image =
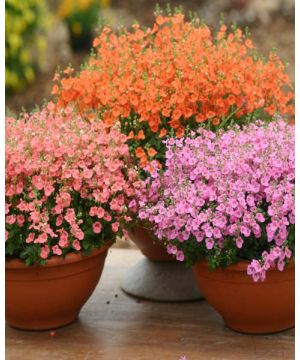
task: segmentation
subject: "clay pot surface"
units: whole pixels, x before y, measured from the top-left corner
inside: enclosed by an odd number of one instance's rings
[[[257,334],[278,332],[293,327],[295,323],[295,272],[294,263],[289,264],[282,273],[276,269],[268,269],[265,282],[254,282],[251,276],[247,275],[246,270],[249,262],[243,261],[223,269],[209,270],[207,261],[203,261],[194,265],[193,270],[198,284],[204,296],[212,306],[223,318],[227,326],[232,329],[239,332]]]
[[[59,257],[53,257],[48,260],[45,266],[26,266],[20,259],[15,259],[6,261],[6,268],[5,272],[6,276],[5,284],[6,300],[6,320],[9,325],[16,328],[28,330],[41,330],[52,329],[66,325],[76,320],[81,309],[85,302],[89,299],[97,284],[101,275],[108,249],[111,244],[108,244],[99,249],[95,250],[88,256],[84,256],[80,253],[69,253],[65,258]]]
[[[151,232],[151,230],[149,230],[140,225],[136,225],[136,226],[127,230],[131,240],[133,241],[140,250],[144,256],[146,256],[149,260],[156,261],[176,261],[173,256],[167,253],[167,250],[160,244],[159,240],[155,240],[155,236]]]

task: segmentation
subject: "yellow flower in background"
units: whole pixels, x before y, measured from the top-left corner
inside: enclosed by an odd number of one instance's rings
[[[50,14],[47,9],[45,0],[6,0],[5,3],[5,68],[5,82],[6,90],[15,91],[20,89],[35,78],[35,73],[40,67],[42,59],[45,58],[46,36],[46,30],[51,19]]]
[[[88,9],[88,8],[91,4],[94,1],[88,0],[80,0],[79,3],[79,8],[80,10],[84,10]]]
[[[71,28],[74,35],[79,36],[81,33],[81,24],[78,22],[74,22],[76,23],[72,24]]]
[[[100,16],[101,9],[106,8],[111,4],[111,0],[62,0],[59,3],[57,13],[61,19],[62,18],[68,26],[70,32],[71,38],[71,45],[75,50],[81,49],[84,47],[88,48],[91,43],[91,39],[94,31],[98,24]]]
[[[20,53],[20,62],[25,65],[26,64],[30,63],[32,59],[30,52],[26,49],[22,49]]]
[[[59,17],[65,19],[77,13],[83,12],[89,9],[89,8],[97,6],[100,9],[109,7],[111,3],[111,0],[62,0],[59,5],[57,13],[58,13]]]
[[[100,4],[101,8],[108,8],[110,6],[111,2],[111,0],[100,0]]]
[[[30,81],[34,80],[35,77],[33,69],[29,66],[27,67],[26,67],[24,72],[25,78],[28,82],[32,82]]]

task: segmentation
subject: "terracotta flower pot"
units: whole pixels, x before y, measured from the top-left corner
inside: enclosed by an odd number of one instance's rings
[[[131,228],[127,231],[131,239],[141,251],[149,260],[156,261],[175,261],[174,259],[159,242],[159,240],[155,240],[155,238],[151,231],[147,229],[140,225],[136,225],[135,227]]]
[[[226,268],[210,271],[207,262],[203,261],[194,265],[193,270],[197,280],[198,285],[202,291],[204,296],[217,312],[221,314],[227,326],[234,330],[245,333],[255,333],[257,334],[278,332],[293,327],[295,321],[294,317],[295,313],[295,283],[294,285],[295,273],[294,264],[291,264],[282,272],[275,269],[271,269],[267,272],[266,281],[254,283],[251,276],[247,275],[246,271],[248,263],[245,260]]]
[[[64,260],[62,257],[54,257],[48,260],[46,266],[40,266],[36,265],[29,267],[18,259],[15,259],[6,261],[6,320],[8,324],[19,329],[34,330],[41,330],[57,328],[68,324],[76,320],[82,307],[91,295],[95,288],[98,282],[102,272],[109,245],[93,251],[89,256],[72,253],[68,254]]]

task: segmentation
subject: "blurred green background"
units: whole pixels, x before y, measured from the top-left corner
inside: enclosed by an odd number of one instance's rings
[[[151,26],[154,18],[154,11],[157,3],[164,9],[168,3],[173,7],[181,5],[187,15],[191,10],[212,27],[217,27],[222,13],[227,24],[235,23],[242,27],[248,26],[252,35],[255,45],[265,54],[275,47],[282,60],[290,64],[287,69],[290,79],[294,81],[295,56],[294,39],[295,4],[292,0],[184,0],[179,1],[145,0],[6,0],[6,37],[5,41],[6,55],[6,106],[12,112],[17,114],[24,108],[30,111],[37,105],[41,105],[45,99],[49,97],[51,89],[51,83],[57,66],[63,68],[71,63],[77,70],[89,54],[92,40],[96,33],[99,21],[108,22],[114,29],[121,25],[129,26],[133,21],[137,20],[144,25]]]

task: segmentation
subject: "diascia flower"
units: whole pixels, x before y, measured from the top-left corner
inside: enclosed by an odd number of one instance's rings
[[[293,116],[294,108],[292,104],[293,96],[290,81],[284,71],[284,65],[273,52],[266,61],[260,58],[250,39],[244,35],[239,28],[228,32],[225,25],[221,26],[218,33],[214,35],[208,26],[196,20],[186,22],[182,13],[171,16],[158,16],[152,28],[143,29],[135,23],[130,31],[114,34],[107,26],[94,41],[95,53],[76,77],[69,71],[55,77],[56,82],[52,92],[55,96],[59,108],[72,104],[82,112],[89,114],[89,118],[93,121],[95,111],[99,113],[108,127],[121,120],[122,130],[128,137],[128,142],[131,152],[142,167],[146,166],[149,161],[154,159],[163,162],[165,150],[163,140],[171,135],[182,137],[187,130],[196,129],[200,126],[215,130],[236,122],[242,124],[258,118],[266,119],[278,112],[285,116]]]
[[[21,119],[6,117],[6,197],[6,255],[10,257],[18,257],[25,260],[28,265],[37,261],[41,263],[51,256],[63,256],[72,251],[88,252],[112,240],[120,233],[119,224],[132,221],[127,212],[127,205],[139,185],[126,142],[126,136],[114,128],[107,130],[101,120],[90,124],[70,108],[53,114],[45,108],[38,112],[22,115]]]
[[[294,203],[295,180],[294,167],[294,127],[281,120],[271,123],[267,126],[251,124],[241,130],[237,127],[227,132],[214,133],[203,129],[196,136],[176,140],[172,138],[167,141],[166,164],[166,171],[160,174],[157,168],[152,165],[151,178],[146,179],[147,191],[140,191],[137,205],[134,199],[129,207],[139,208],[138,214],[140,219],[151,223],[157,237],[166,242],[167,250],[180,261],[186,260],[190,264],[204,257],[208,258],[211,268],[225,266],[242,259],[250,260],[247,272],[256,281],[265,279],[266,271],[275,265],[280,271],[284,269],[286,262],[294,256],[294,226],[295,222]]]

